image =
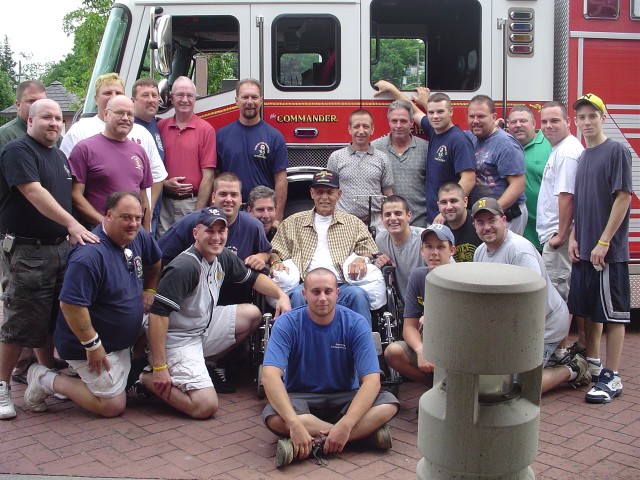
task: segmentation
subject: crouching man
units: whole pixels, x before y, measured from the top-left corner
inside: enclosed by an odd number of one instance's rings
[[[241,285],[250,285],[258,292],[277,299],[275,316],[290,309],[289,298],[271,279],[246,267],[241,259],[225,248],[228,230],[226,217],[223,212],[215,207],[209,207],[197,213],[196,225],[193,229],[194,244],[175,258],[163,271],[154,302],[150,310],[147,333],[151,350],[149,359],[152,366],[152,372],[141,374],[141,381],[145,388],[155,393],[168,404],[194,418],[208,418],[215,414],[218,408],[217,394],[205,364],[205,357],[222,357],[257,328],[261,319],[261,313],[255,305],[247,304],[216,306],[223,281]]]
[[[434,365],[425,358],[422,353],[423,346],[424,296],[426,277],[430,271],[442,265],[450,263],[455,251],[455,244],[453,232],[446,225],[434,223],[421,233],[421,254],[426,266],[413,269],[409,277],[405,300],[403,331],[404,340],[394,342],[387,347],[384,354],[386,361],[390,368],[397,370],[402,376],[431,387],[433,383]]]
[[[277,442],[276,467],[282,467],[297,459],[307,458],[312,453],[316,456],[342,451],[347,442],[367,438],[375,447],[385,450],[391,448],[391,436],[387,423],[399,411],[399,402],[390,392],[380,392],[380,371],[369,323],[360,315],[336,303],[339,294],[336,275],[324,268],[317,268],[306,274],[302,292],[307,304],[282,315],[274,325],[263,363],[262,380],[269,403],[263,411],[263,421],[272,432],[283,437]]]

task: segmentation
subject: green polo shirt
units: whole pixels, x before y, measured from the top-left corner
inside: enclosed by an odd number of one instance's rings
[[[26,134],[27,130],[27,124],[19,117],[17,117],[12,120],[4,125],[0,127],[0,152],[5,144],[13,140],[21,138]]]
[[[526,199],[526,204],[528,211],[528,219],[523,236],[531,242],[540,252],[542,248],[539,242],[536,227],[536,217],[538,197],[544,169],[550,155],[552,147],[548,141],[544,136],[541,130],[538,130],[537,134],[529,143],[524,146],[526,169],[525,175],[526,183],[525,189]]]

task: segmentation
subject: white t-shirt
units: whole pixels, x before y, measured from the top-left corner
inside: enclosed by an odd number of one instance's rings
[[[474,254],[473,262],[483,262],[515,265],[524,267],[534,271],[542,276],[546,283],[547,289],[546,310],[544,344],[550,344],[561,341],[568,333],[570,322],[569,312],[566,304],[551,282],[541,256],[531,242],[519,235],[507,230],[507,235],[503,243],[495,252],[489,253],[485,242],[478,246]]]
[[[168,175],[159,153],[152,135],[142,126],[138,124],[134,124],[128,138],[143,147],[149,159],[153,182],[156,183],[165,180]],[[105,122],[96,115],[89,118],[84,118],[72,125],[62,140],[60,148],[68,158],[74,146],[80,141],[95,135],[104,131],[105,127]]]
[[[322,216],[314,212],[314,224],[318,238],[318,242],[310,263],[308,271],[310,271],[316,268],[326,268],[335,274],[339,281],[342,281],[342,276],[341,272],[336,271],[330,254],[328,242],[328,229],[333,219],[333,215],[327,216]]]
[[[540,243],[544,245],[558,230],[559,223],[558,206],[558,197],[560,193],[567,193],[574,194],[575,188],[575,179],[580,157],[584,148],[576,137],[569,135],[553,148],[544,170],[538,198],[536,224],[536,229]]]

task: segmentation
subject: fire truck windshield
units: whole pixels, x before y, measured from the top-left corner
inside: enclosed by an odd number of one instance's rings
[[[97,77],[106,73],[116,72],[122,59],[125,43],[125,38],[131,22],[131,17],[128,9],[120,5],[115,5],[112,10],[108,20],[93,72],[84,106],[84,115],[91,115],[97,113],[97,109],[93,95],[95,88],[95,84]]]

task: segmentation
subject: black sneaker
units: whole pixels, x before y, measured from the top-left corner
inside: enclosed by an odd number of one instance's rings
[[[317,465],[324,466],[328,466],[328,461],[323,455],[323,448],[326,440],[326,436],[322,434],[313,437],[311,454],[315,459]]]
[[[221,393],[236,393],[236,386],[227,379],[225,369],[219,367],[214,364],[209,363],[206,366],[211,379],[215,388],[216,392]]]
[[[572,358],[576,355],[579,355],[586,359],[586,347],[584,346],[579,346],[577,341],[567,348],[569,356]]]
[[[126,390],[126,398],[137,399],[150,398],[151,395],[139,379],[133,385],[129,386]]]
[[[127,391],[136,383],[140,381],[141,375],[145,369],[149,365],[148,361],[146,357],[139,357],[131,359],[131,367],[128,376],[126,386]]]

